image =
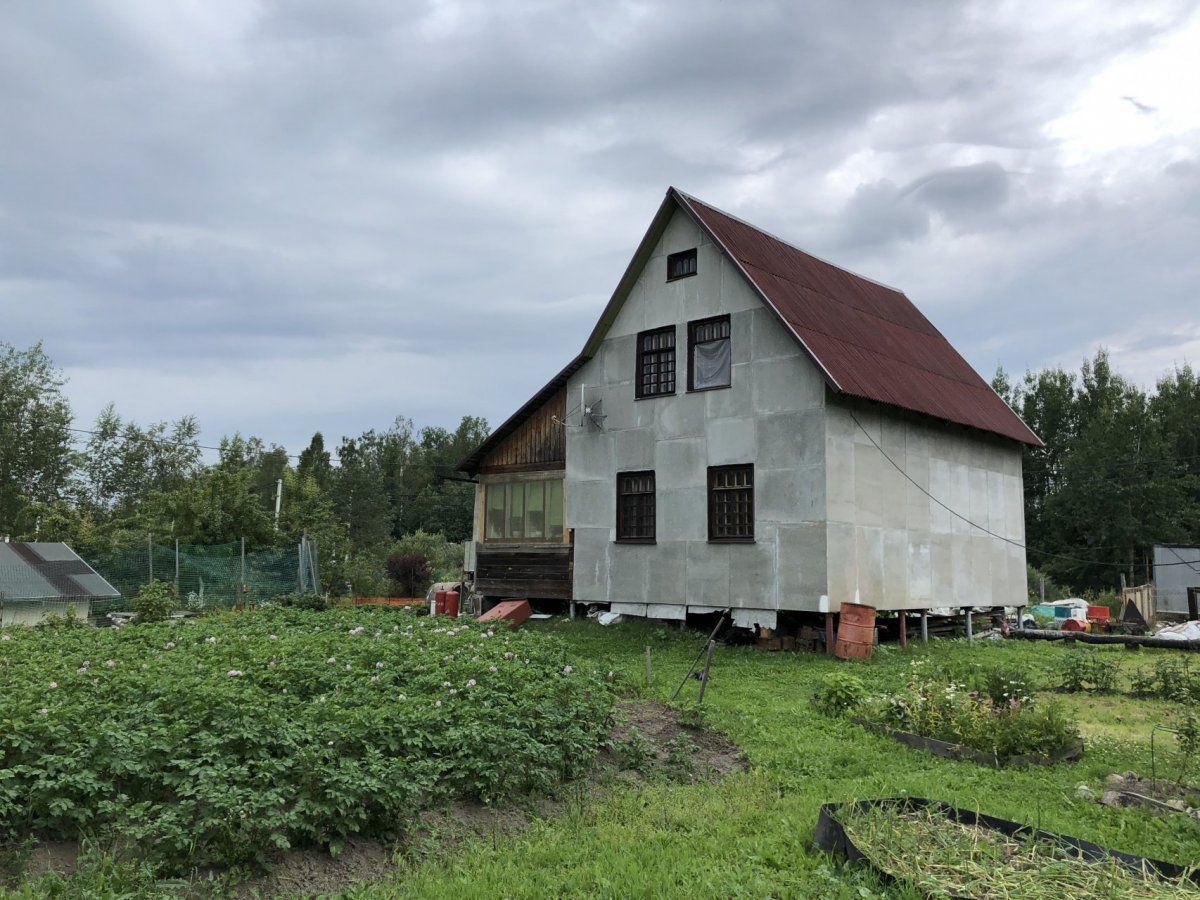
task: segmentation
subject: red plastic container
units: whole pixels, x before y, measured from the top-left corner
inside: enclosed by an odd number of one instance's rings
[[[459,593],[453,590],[445,591],[445,613],[452,619],[457,619],[459,611]]]
[[[1110,619],[1111,611],[1108,606],[1090,605],[1087,608],[1087,617],[1088,621],[1106,622]]]

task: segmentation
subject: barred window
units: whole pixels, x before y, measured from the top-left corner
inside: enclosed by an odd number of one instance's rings
[[[638,338],[637,380],[635,394],[638,399],[675,393],[676,353],[676,335],[674,326],[639,333]]]
[[[688,346],[689,357],[688,390],[693,391],[729,387],[731,383],[731,341],[730,317],[726,315],[692,322],[688,326],[689,339]]]
[[[697,250],[693,248],[688,250],[671,254],[667,256],[667,280],[669,281],[697,274]]]
[[[655,518],[656,514],[655,491],[655,475],[653,471],[617,473],[617,540],[628,542],[654,542],[656,537]]]
[[[754,540],[754,484],[752,465],[708,467],[708,491],[709,541],[750,542]]]

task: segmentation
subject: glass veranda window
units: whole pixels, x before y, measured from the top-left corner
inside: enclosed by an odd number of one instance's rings
[[[564,504],[563,483],[561,479],[548,479],[492,483],[486,486],[485,521],[484,539],[488,541],[561,541],[564,533]]]

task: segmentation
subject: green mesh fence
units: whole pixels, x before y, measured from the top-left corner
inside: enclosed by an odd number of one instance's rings
[[[199,609],[213,607],[229,608],[241,603],[259,603],[282,593],[315,591],[319,582],[315,568],[316,550],[311,541],[287,548],[242,553],[240,542],[221,545],[149,545],[145,548],[94,555],[87,561],[127,599],[152,578],[177,585],[181,609]],[[112,609],[128,609],[128,599],[114,602]]]
[[[77,617],[102,617],[113,611],[132,610],[131,599],[151,578],[177,585],[180,609],[231,608],[239,604],[258,604],[282,593],[318,591],[317,548],[309,541],[287,548],[242,553],[240,542],[220,545],[191,545],[167,546],[149,543],[143,548],[88,555],[85,561],[122,595],[117,598],[91,598],[64,594],[53,598],[22,596],[21,583],[28,580],[28,572],[0,570],[0,625],[35,624],[47,615],[66,615],[73,612]]]

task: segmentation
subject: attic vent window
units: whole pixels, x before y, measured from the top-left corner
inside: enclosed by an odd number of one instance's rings
[[[688,250],[671,254],[667,258],[667,280],[669,281],[697,274],[697,250],[693,248]]]

